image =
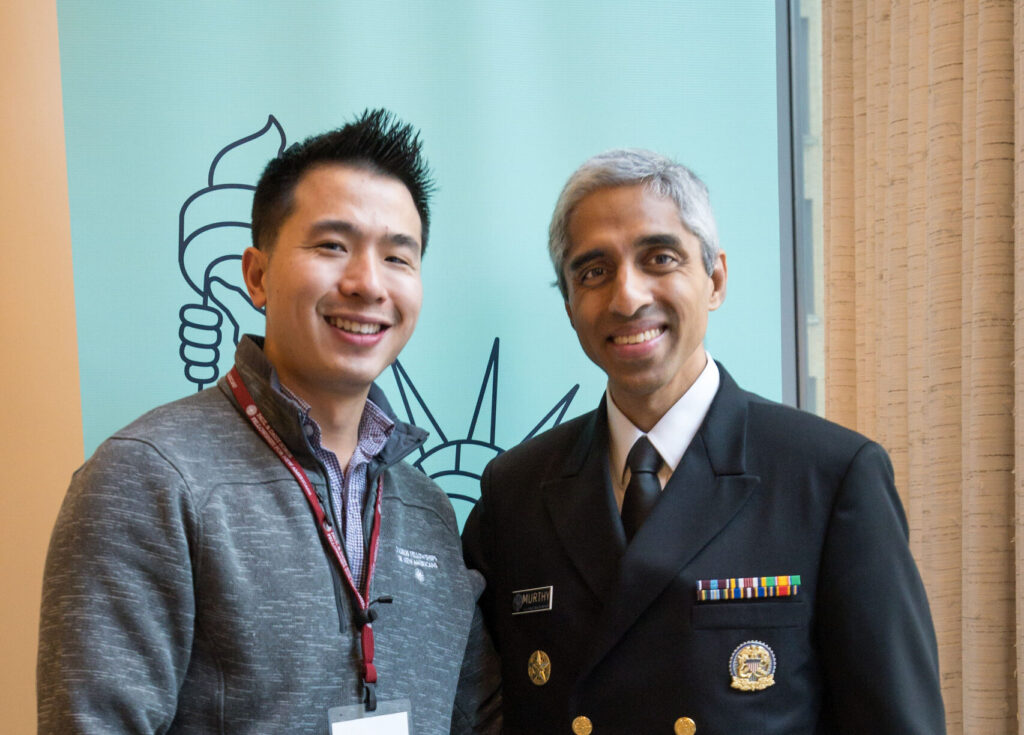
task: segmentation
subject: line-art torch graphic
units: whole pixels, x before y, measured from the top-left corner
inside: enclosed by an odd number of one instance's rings
[[[275,117],[270,115],[265,125],[257,132],[230,143],[218,152],[211,163],[206,186],[189,196],[180,209],[178,252],[179,268],[186,282],[201,299],[198,303],[185,303],[179,310],[180,357],[185,365],[185,377],[201,390],[220,376],[221,344],[225,323],[229,325],[231,348],[225,351],[229,359],[243,329],[239,322],[255,322],[262,333],[262,311],[253,305],[244,286],[239,265],[242,253],[250,241],[252,196],[255,189],[254,183],[266,162],[284,150],[286,142],[284,131]]]
[[[178,257],[181,274],[200,300],[180,306],[179,355],[184,364],[184,377],[200,390],[214,383],[222,372],[219,363],[230,360],[242,333],[264,333],[264,313],[251,302],[241,276],[240,259],[251,238],[251,209],[255,184],[265,163],[286,148],[286,136],[277,119],[271,114],[262,128],[225,146],[215,155],[209,169],[206,185],[187,198],[179,211]],[[499,339],[495,336],[467,432],[463,438],[450,439],[435,418],[402,363],[396,359],[391,368],[408,422],[431,431],[431,437],[411,463],[442,486],[463,520],[478,496],[478,481],[487,463],[505,450],[497,442]],[[524,437],[523,441],[561,423],[580,385],[574,385]],[[231,342],[220,349],[226,335]]]

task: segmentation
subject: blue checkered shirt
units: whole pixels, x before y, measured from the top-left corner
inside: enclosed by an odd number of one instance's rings
[[[358,589],[362,592],[366,563],[366,548],[363,531],[362,513],[367,497],[367,470],[369,461],[381,452],[396,424],[372,401],[367,400],[358,427],[358,443],[349,463],[347,473],[343,472],[335,454],[321,444],[321,428],[309,414],[310,406],[277,380],[275,373],[271,384],[300,406],[302,426],[315,456],[326,470],[333,517],[337,528],[342,528],[345,550],[352,577]]]

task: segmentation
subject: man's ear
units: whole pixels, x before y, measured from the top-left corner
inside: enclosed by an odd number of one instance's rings
[[[266,275],[269,257],[265,252],[250,246],[244,252],[242,258],[242,266],[243,276],[251,301],[256,308],[262,308],[267,304],[266,291],[264,282]]]
[[[712,287],[708,304],[709,311],[718,309],[725,300],[727,279],[727,268],[726,255],[723,251],[719,251],[715,261],[714,268],[710,276]]]
[[[575,326],[573,321],[573,317],[570,305],[568,300],[564,301],[564,306],[571,325],[575,331]]]

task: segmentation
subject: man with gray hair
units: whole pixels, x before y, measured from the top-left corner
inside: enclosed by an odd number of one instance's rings
[[[811,733],[940,734],[945,732],[934,632],[922,583],[908,547],[906,522],[885,450],[860,434],[742,390],[702,346],[709,316],[725,299],[727,269],[705,185],[689,169],[647,150],[614,150],[589,159],[570,177],[555,207],[548,245],[567,313],[584,351],[608,375],[607,391],[597,409],[508,451],[490,464],[482,477],[482,495],[462,534],[468,567],[482,570],[489,583],[480,604],[502,658],[505,733],[677,733]]]

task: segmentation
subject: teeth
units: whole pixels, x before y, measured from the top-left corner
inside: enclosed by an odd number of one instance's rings
[[[363,323],[335,317],[327,317],[327,321],[333,326],[347,332],[362,334],[375,334],[381,331],[382,326],[378,323]]]
[[[614,344],[621,345],[626,345],[637,344],[651,340],[658,336],[664,331],[663,328],[652,328],[640,333],[622,336],[613,337]]]

